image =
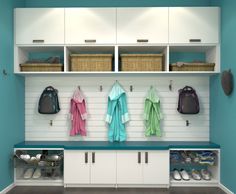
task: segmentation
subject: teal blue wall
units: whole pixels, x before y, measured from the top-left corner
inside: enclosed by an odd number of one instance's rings
[[[211,104],[210,105],[211,109],[210,112],[211,116],[210,120],[211,132],[210,136],[211,140],[221,145],[221,182],[232,191],[236,194],[236,150],[235,152],[236,146],[236,101],[235,90],[230,97],[225,96],[221,88],[220,81],[220,75],[211,78],[210,99]],[[221,31],[221,70],[231,69],[236,78],[236,10],[235,12],[236,5],[236,0],[222,0],[213,2],[218,2],[221,7],[222,16],[221,17],[222,22]]]
[[[12,158],[13,146],[16,143],[24,140],[24,78],[13,75],[13,8],[16,6],[22,6],[22,2],[16,2],[13,0],[0,0],[0,90],[1,88],[0,97],[0,162],[0,191],[13,182],[13,168],[11,158]],[[3,68],[7,69],[7,72],[9,72],[9,76],[3,76],[2,72]]]
[[[206,6],[210,5],[211,0],[53,0],[36,0],[25,0],[26,6],[27,7],[76,7],[74,6],[84,7],[88,6],[89,7],[123,7],[130,6],[137,7],[158,6]]]

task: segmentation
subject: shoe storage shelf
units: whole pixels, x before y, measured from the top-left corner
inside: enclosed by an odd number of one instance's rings
[[[42,150],[36,149],[15,149],[13,158],[14,162],[14,177],[16,185],[63,185],[63,165],[64,157],[63,150],[51,149],[46,149]]]
[[[217,186],[220,181],[220,149],[206,149],[202,150],[198,149],[185,149],[181,150],[177,149],[171,149],[170,152],[170,186]]]
[[[141,74],[139,73],[147,74],[186,74],[214,74],[220,72],[219,45],[213,44],[198,45],[194,44],[190,45],[159,45],[155,44],[151,45],[150,44],[128,45],[97,45],[77,45],[67,46],[63,45],[59,46],[37,45],[30,46],[26,45],[15,46],[15,53],[14,72],[17,74],[74,74],[92,74],[96,73],[111,74]],[[178,69],[179,65],[177,65],[176,69],[173,69],[171,64],[180,64],[184,65],[191,62],[198,63],[203,63],[203,66],[209,64],[213,64],[212,70],[204,69],[196,69],[184,70]],[[55,58],[56,58],[61,65],[60,69],[40,68],[40,66]],[[22,69],[22,65],[28,64],[33,62],[37,69]],[[72,59],[75,55],[82,56],[86,56],[86,58],[81,58],[79,62],[76,65]],[[100,56],[111,55],[111,63],[107,68],[105,65],[107,59]],[[58,65],[52,63],[51,67]],[[97,55],[100,58],[92,58]],[[159,54],[159,58],[154,57]],[[75,64],[77,67],[73,68]],[[86,68],[84,69],[83,64]],[[77,66],[82,64],[82,66]]]

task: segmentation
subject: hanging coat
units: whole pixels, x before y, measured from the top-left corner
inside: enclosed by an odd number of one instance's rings
[[[162,119],[162,115],[160,109],[160,101],[157,95],[155,88],[151,87],[148,92],[147,96],[145,100],[144,116],[145,124],[145,129],[146,127],[145,134],[146,136],[157,135],[155,136],[161,137],[160,120]]]
[[[74,93],[74,94],[71,100],[71,105],[70,109],[71,117],[71,127],[70,134],[71,136],[75,136],[78,134],[82,136],[86,136],[86,130],[85,126],[87,117],[87,113],[86,108],[85,98],[81,91],[78,88]]]
[[[109,128],[108,133],[108,137],[109,141],[113,142],[114,141],[125,141],[126,139],[125,123],[129,121],[129,116],[127,108],[126,95],[125,91],[123,89],[119,84],[117,81],[113,86],[111,91],[108,97],[108,105],[107,110],[106,121],[108,124]]]

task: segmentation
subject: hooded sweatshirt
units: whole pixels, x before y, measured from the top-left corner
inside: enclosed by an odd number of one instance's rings
[[[108,134],[108,138],[110,142],[117,141],[124,141],[126,140],[126,136],[125,123],[129,121],[129,116],[127,108],[126,95],[125,91],[123,89],[117,81],[113,86],[111,91],[108,97],[108,105],[107,109],[106,122],[107,122],[109,127]]]
[[[82,136],[86,136],[86,133],[85,122],[87,118],[87,114],[86,107],[85,98],[80,89],[77,89],[74,93],[74,94],[71,100],[71,106],[70,110],[71,116],[71,122],[72,126],[70,133],[71,136],[75,136],[78,134]]]
[[[160,120],[162,119],[162,115],[160,109],[160,101],[158,95],[157,97],[157,92],[154,87],[151,86],[151,87],[149,90],[145,100],[144,116],[145,124],[145,129],[146,127],[145,134],[146,136],[157,135],[155,136],[161,137]]]

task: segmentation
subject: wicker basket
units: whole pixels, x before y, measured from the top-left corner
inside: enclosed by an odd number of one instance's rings
[[[163,71],[163,54],[121,54],[121,71]]]
[[[73,71],[112,71],[112,61],[113,55],[111,54],[71,54],[70,57],[70,63],[71,65],[70,70]]]
[[[32,64],[34,63],[30,64],[32,63],[28,63],[24,64],[20,64],[20,67],[21,71],[30,72],[28,71],[35,72],[39,72],[43,71],[48,72],[54,72],[63,71],[63,64],[59,64],[45,63],[38,63]]]
[[[176,64],[178,63],[174,63],[170,65],[170,71],[214,71],[215,63],[184,63],[180,65]]]

